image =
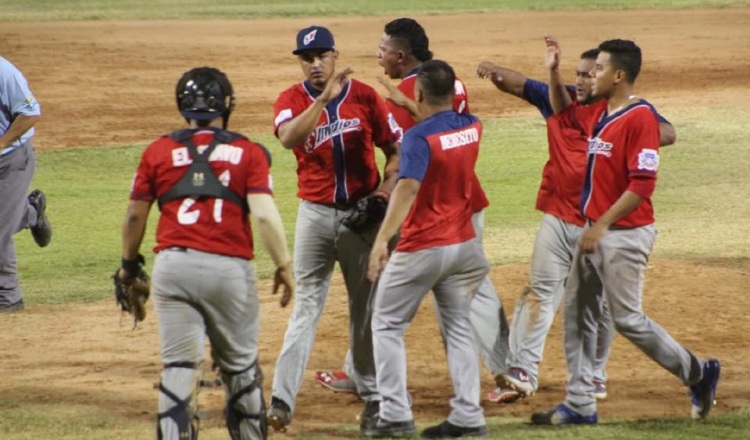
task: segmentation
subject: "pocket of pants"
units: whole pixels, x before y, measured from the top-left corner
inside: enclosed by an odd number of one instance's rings
[[[0,179],[7,177],[12,171],[22,171],[27,168],[29,160],[29,154],[26,146],[24,146],[0,158]]]

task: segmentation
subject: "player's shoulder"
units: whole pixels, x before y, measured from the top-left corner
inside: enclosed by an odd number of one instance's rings
[[[296,98],[303,97],[307,97],[308,93],[305,88],[302,82],[300,82],[295,84],[280,92],[278,96],[277,101],[286,100],[292,100]]]
[[[351,77],[350,82],[350,93],[361,95],[372,96],[379,95],[375,88],[361,81]]]

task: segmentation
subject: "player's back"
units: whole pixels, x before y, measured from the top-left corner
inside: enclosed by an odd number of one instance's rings
[[[223,255],[236,256],[249,259],[253,259],[253,243],[249,220],[243,207],[227,199],[204,197],[182,197],[163,203],[157,231],[157,242],[156,251],[171,247],[185,247]],[[242,199],[249,193],[271,193],[269,174],[270,156],[263,146],[240,136],[227,143],[219,143],[209,157],[209,165],[220,183]],[[144,153],[134,181],[131,198],[137,200],[157,200],[174,187],[187,171],[192,162],[187,146],[168,136],[164,136],[151,144]],[[191,137],[199,153],[204,152],[215,136],[216,129],[197,129]]]
[[[436,246],[443,246],[462,242],[474,237],[474,231],[471,225],[471,217],[474,212],[473,199],[476,181],[474,169],[478,155],[479,144],[482,133],[482,125],[478,118],[470,114],[459,114],[450,110],[432,115],[410,130],[405,136],[402,154],[406,163],[406,167],[410,167],[410,161],[428,160],[428,164],[423,176],[419,193],[412,209],[402,227],[401,240],[396,250],[411,251]],[[401,177],[410,177],[411,170],[406,169]]]

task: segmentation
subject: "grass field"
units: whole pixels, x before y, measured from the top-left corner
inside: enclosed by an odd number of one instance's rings
[[[40,152],[34,186],[46,189],[49,199],[49,214],[56,230],[52,246],[39,250],[26,232],[17,237],[19,269],[29,305],[85,302],[112,298],[110,276],[120,259],[120,226],[124,215],[131,178],[148,138],[143,143],[106,149],[94,148]],[[750,204],[745,200],[750,190],[750,145],[746,142],[750,107],[659,109],[677,126],[678,143],[663,151],[658,188],[654,200],[660,236],[654,256],[686,260],[750,260]],[[315,2],[296,0],[273,2],[231,0],[212,2],[194,0],[172,1],[21,0],[0,3],[0,27],[3,20],[175,19],[192,17],[238,18],[317,15],[394,15],[416,11],[438,14],[469,11],[539,9],[690,7],[733,7],[750,5],[750,1],[691,0],[659,1],[512,0],[508,1],[481,0],[461,3],[444,0],[409,2],[386,0],[378,2],[334,0]],[[544,122],[538,117],[485,120],[485,133],[477,172],[493,204],[486,212],[485,249],[494,264],[527,262],[540,214],[533,209],[541,168],[547,157]],[[154,425],[130,421],[78,404],[61,409],[55,401],[26,406],[0,396],[0,438],[11,440],[44,438],[73,439],[152,438]],[[497,438],[532,439],[745,439],[750,431],[750,413],[747,408],[738,412],[716,416],[699,425],[685,419],[633,421],[610,420],[597,427],[562,429],[533,429],[517,418],[495,418],[488,421]],[[275,194],[292,245],[297,204],[294,155],[282,149],[274,137],[266,136],[256,139],[268,146],[274,157]],[[151,267],[156,212],[154,208],[143,249]],[[262,277],[273,270],[267,255],[261,250],[255,262]],[[201,440],[226,439],[224,430],[214,429],[201,432]],[[359,435],[350,425],[337,431],[339,439]],[[302,436],[311,439],[331,438],[327,430]]]
[[[476,0],[461,2],[450,0],[418,0],[414,1],[388,0],[375,1],[363,0],[330,0],[314,2],[306,0],[287,0],[279,2],[271,2],[260,0],[226,0],[216,1],[186,0],[18,0],[0,3],[0,20],[87,20],[110,19],[162,19],[207,18],[298,17],[321,15],[390,15],[404,13],[416,13],[445,14],[457,12],[473,12],[511,10],[553,10],[590,8],[611,9],[670,7],[686,8],[703,7],[723,7],[750,4],[748,0],[634,0],[628,1],[586,0]]]

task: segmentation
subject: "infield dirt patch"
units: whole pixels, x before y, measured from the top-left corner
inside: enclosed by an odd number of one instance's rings
[[[296,30],[316,22],[331,27],[342,55],[338,67],[353,66],[357,78],[376,86],[374,76],[381,73],[374,55],[386,18],[340,17],[308,20],[84,22],[2,23],[0,42],[4,54],[25,73],[45,113],[35,141],[38,149],[144,143],[181,125],[173,97],[173,85],[183,72],[198,65],[215,65],[226,72],[235,86],[239,104],[232,118],[232,128],[250,135],[271,132],[272,105],[279,92],[301,79],[301,72],[291,52]],[[705,10],[516,13],[417,17],[427,29],[435,55],[452,63],[468,87],[473,112],[484,118],[537,114],[534,108],[500,93],[472,73],[480,61],[490,60],[544,80],[542,34],[551,33],[562,41],[566,66],[572,71],[577,55],[605,38],[634,38],[644,50],[644,67],[637,89],[668,117],[671,109],[699,106],[743,105],[750,82],[750,8]],[[124,416],[154,420],[157,393],[152,387],[160,371],[156,321],[152,312],[137,331],[117,324],[117,309],[110,300],[90,304],[31,307],[24,312],[0,317],[1,376],[14,379],[0,382],[0,395],[19,402],[54,401],[97,405]],[[690,262],[655,260],[649,269],[644,297],[645,311],[699,356],[718,356],[724,363],[716,412],[734,410],[750,401],[750,339],[748,261]],[[608,369],[610,398],[600,405],[600,416],[626,418],[688,416],[689,401],[681,384],[618,336]],[[354,398],[335,395],[313,383],[314,370],[340,368],[346,348],[347,330],[346,295],[336,276],[300,393],[292,433],[324,429],[331,422],[353,422],[362,405]],[[407,335],[409,379],[417,419],[446,416],[452,389],[430,301],[426,300]],[[511,406],[485,405],[486,414],[526,417],[561,400],[566,376],[558,318],[548,339],[538,396]],[[261,353],[267,392],[291,308],[280,310],[267,282],[263,282]],[[509,316],[528,271],[526,264],[494,267],[492,276]],[[207,424],[220,424],[223,398],[219,390],[204,390],[201,395],[201,408],[214,416]],[[483,393],[493,389],[492,376],[483,372]]]

